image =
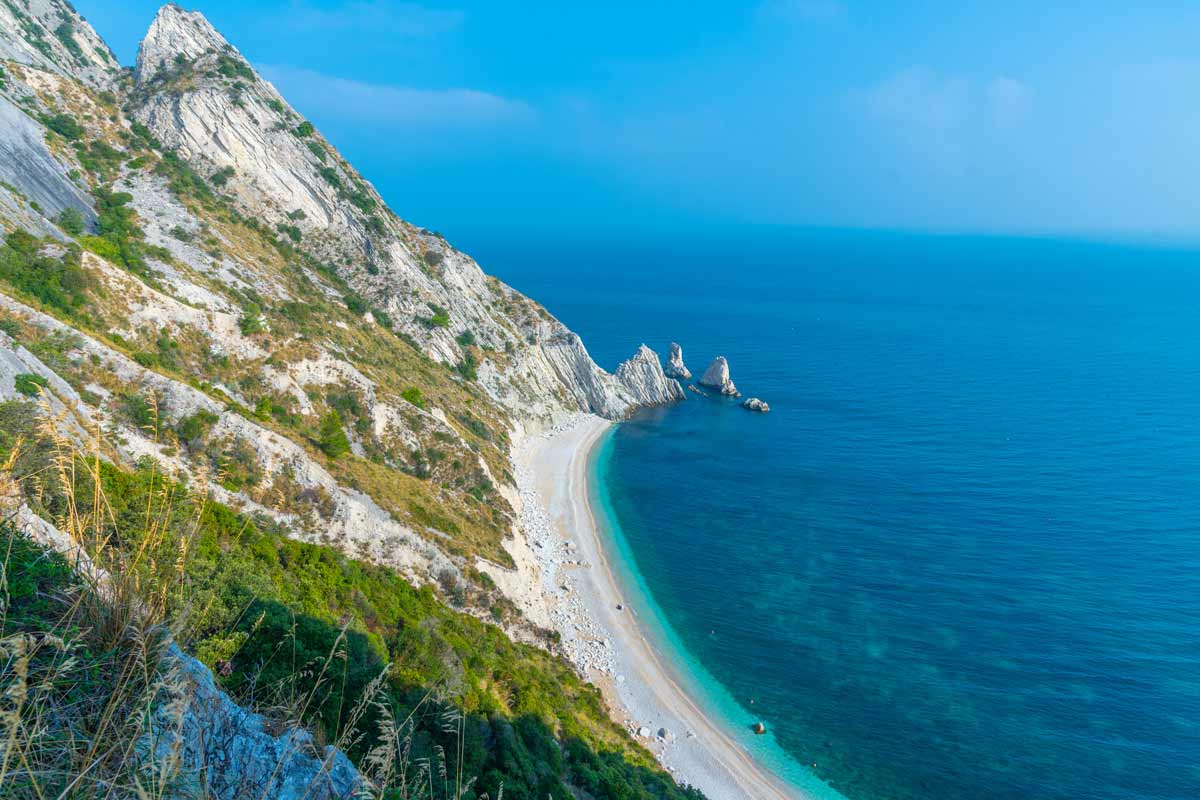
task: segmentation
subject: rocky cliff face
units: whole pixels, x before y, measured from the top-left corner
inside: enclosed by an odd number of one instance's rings
[[[475,262],[432,232],[412,226],[394,215],[371,185],[218,34],[202,15],[170,5],[160,10],[140,48],[134,78],[134,116],[166,146],[176,150],[205,174],[224,174],[224,183],[241,211],[272,226],[298,230],[305,248],[327,262],[345,264],[338,274],[356,290],[379,305],[434,360],[454,364],[468,356],[459,335],[466,330],[484,348],[504,351],[512,357],[494,363],[487,386],[494,399],[519,417],[550,417],[561,407],[619,419],[638,405],[667,403],[677,397],[668,384],[642,385],[636,395],[595,365],[577,338],[536,304],[483,273]],[[444,310],[445,325],[425,325],[433,308]],[[535,392],[524,391],[532,381]]]
[[[32,65],[59,75],[81,80],[94,87],[105,89],[111,88],[121,71],[115,56],[87,22],[82,19],[65,0],[6,0],[0,7],[0,59]]]

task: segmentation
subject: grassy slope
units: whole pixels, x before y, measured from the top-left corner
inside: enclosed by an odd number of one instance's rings
[[[182,630],[182,639],[209,666],[225,666],[223,682],[233,695],[270,713],[299,718],[328,742],[338,741],[356,706],[376,678],[386,670],[383,699],[395,719],[413,716],[413,753],[436,759],[443,749],[450,767],[479,778],[474,790],[520,798],[571,798],[570,786],[600,798],[679,798],[700,796],[677,787],[647,752],[607,716],[597,689],[581,680],[566,662],[538,648],[512,642],[498,628],[445,607],[428,588],[415,589],[387,569],[359,562],[329,548],[290,540],[262,520],[253,520],[212,501],[203,502],[159,475],[149,463],[131,472],[100,462],[103,514],[93,515],[94,483],[85,470],[79,470],[71,493],[77,517],[102,521],[93,536],[110,544],[109,559],[145,572],[139,584],[150,597],[162,597],[163,612]],[[33,508],[47,517],[61,519],[68,511],[67,495],[51,480],[54,446],[34,429],[34,409],[27,403],[0,403],[0,457],[6,458],[19,440],[25,442],[14,469]],[[182,565],[184,580],[162,583],[163,559]],[[349,745],[350,756],[360,758],[375,743],[370,735]],[[372,708],[360,727],[372,732],[379,708]],[[457,712],[465,719],[460,729],[447,729],[446,719]],[[147,508],[156,508],[154,524],[146,524]]]

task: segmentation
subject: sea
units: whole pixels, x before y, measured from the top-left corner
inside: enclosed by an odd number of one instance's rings
[[[769,414],[748,413],[733,400],[693,395],[677,405],[642,412],[613,429],[593,463],[610,543],[627,575],[645,590],[660,644],[704,705],[771,769],[798,786],[818,781],[851,800],[1194,800],[1200,797],[1200,250],[1182,246],[819,230],[748,229],[673,236],[467,236],[466,244],[485,269],[530,295],[580,335],[599,365],[611,370],[643,341],[665,357],[669,341],[679,342],[693,374],[724,354],[739,391],[769,402]],[[757,720],[769,728],[762,738],[748,731]]]

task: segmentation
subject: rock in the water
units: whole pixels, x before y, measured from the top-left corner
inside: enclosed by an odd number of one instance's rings
[[[686,398],[679,383],[665,375],[658,355],[643,343],[632,358],[620,364],[615,372],[615,377],[627,394],[633,406],[647,406],[660,405]]]
[[[695,386],[691,384],[687,385],[687,390],[701,396],[708,396],[707,394],[699,389]]]
[[[699,385],[716,390],[724,396],[738,397],[740,394],[731,379],[727,360],[722,356],[718,356],[712,362],[698,381]]]
[[[769,404],[756,397],[752,397],[747,399],[742,403],[742,407],[748,410],[758,412],[768,412],[770,408]]]
[[[638,729],[638,735],[643,738],[648,738],[651,734],[651,730],[647,727],[643,726]]]
[[[756,722],[753,727],[754,734],[762,735],[766,733],[766,728],[763,722]]]
[[[681,380],[689,380],[692,376],[691,372],[686,367],[683,360],[681,347],[678,343],[672,342],[669,347],[668,363],[664,369],[664,373],[669,377]]]
[[[658,739],[666,740],[670,738],[670,731],[664,727],[660,727],[657,732]]]

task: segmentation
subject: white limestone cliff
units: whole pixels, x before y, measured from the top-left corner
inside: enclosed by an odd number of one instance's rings
[[[0,4],[0,58],[34,66],[65,76],[75,77],[95,87],[103,89],[111,88],[120,71],[116,57],[88,23],[64,0],[8,0]]]
[[[433,359],[454,365],[466,356],[455,336],[467,329],[484,345],[513,352],[503,367],[492,365],[483,384],[496,400],[517,416],[549,418],[563,411],[588,411],[617,420],[639,406],[663,404],[683,397],[672,385],[652,377],[633,388],[596,366],[576,336],[534,302],[485,274],[476,263],[432,232],[409,225],[391,213],[378,193],[284,100],[200,14],[169,5],[160,10],[141,45],[135,75],[137,91],[134,115],[165,145],[210,171],[233,169],[227,184],[246,214],[272,225],[295,225],[303,235],[304,246],[332,262],[348,264],[339,272],[356,290],[378,302]],[[422,323],[432,305],[445,310],[450,324],[433,328]]]

